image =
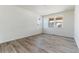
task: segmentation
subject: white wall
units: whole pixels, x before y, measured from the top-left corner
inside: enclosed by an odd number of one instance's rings
[[[76,6],[75,9],[75,39],[78,47],[79,49],[79,6]]]
[[[66,11],[62,12],[49,15],[43,16],[43,21],[44,19],[43,23],[44,22],[43,26],[44,26],[43,32],[45,33],[59,35],[69,37],[74,37],[74,10],[68,10],[70,11]],[[63,28],[49,28],[48,25],[48,21],[49,17],[53,17],[54,16],[64,16],[63,21]]]
[[[38,25],[37,22],[37,17],[38,19],[39,15],[33,13],[33,12],[20,8],[13,6],[0,6],[0,43],[2,43],[8,41],[14,40],[20,38],[29,36],[41,33],[42,32],[41,27],[41,25]]]

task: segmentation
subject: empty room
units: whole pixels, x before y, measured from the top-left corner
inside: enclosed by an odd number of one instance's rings
[[[79,51],[79,35],[78,37],[79,32],[78,23],[79,25],[77,18],[79,18],[77,13],[79,12],[78,9],[79,11],[79,6],[69,5],[0,5],[0,53],[78,53]],[[75,16],[76,14],[76,18]]]

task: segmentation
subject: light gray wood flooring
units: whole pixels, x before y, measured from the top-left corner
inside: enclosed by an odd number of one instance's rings
[[[60,36],[45,34],[41,34],[33,36],[23,38],[16,40],[8,42],[1,44],[0,45],[0,53],[78,53],[79,51],[76,44],[75,40],[71,38],[68,38]]]

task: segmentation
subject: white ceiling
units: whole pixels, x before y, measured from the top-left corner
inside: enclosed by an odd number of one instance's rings
[[[74,9],[74,6],[72,5],[23,5],[21,6],[17,6],[19,7],[27,9],[36,13],[40,15],[47,15],[53,13],[62,12],[62,11]]]

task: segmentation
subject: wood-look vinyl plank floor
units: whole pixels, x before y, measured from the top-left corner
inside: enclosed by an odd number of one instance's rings
[[[16,40],[8,42],[1,44],[0,45],[0,53],[78,53],[79,51],[79,50],[74,39],[70,38],[68,38],[60,36],[53,35],[47,34],[40,34],[38,35],[32,36],[23,38]]]

